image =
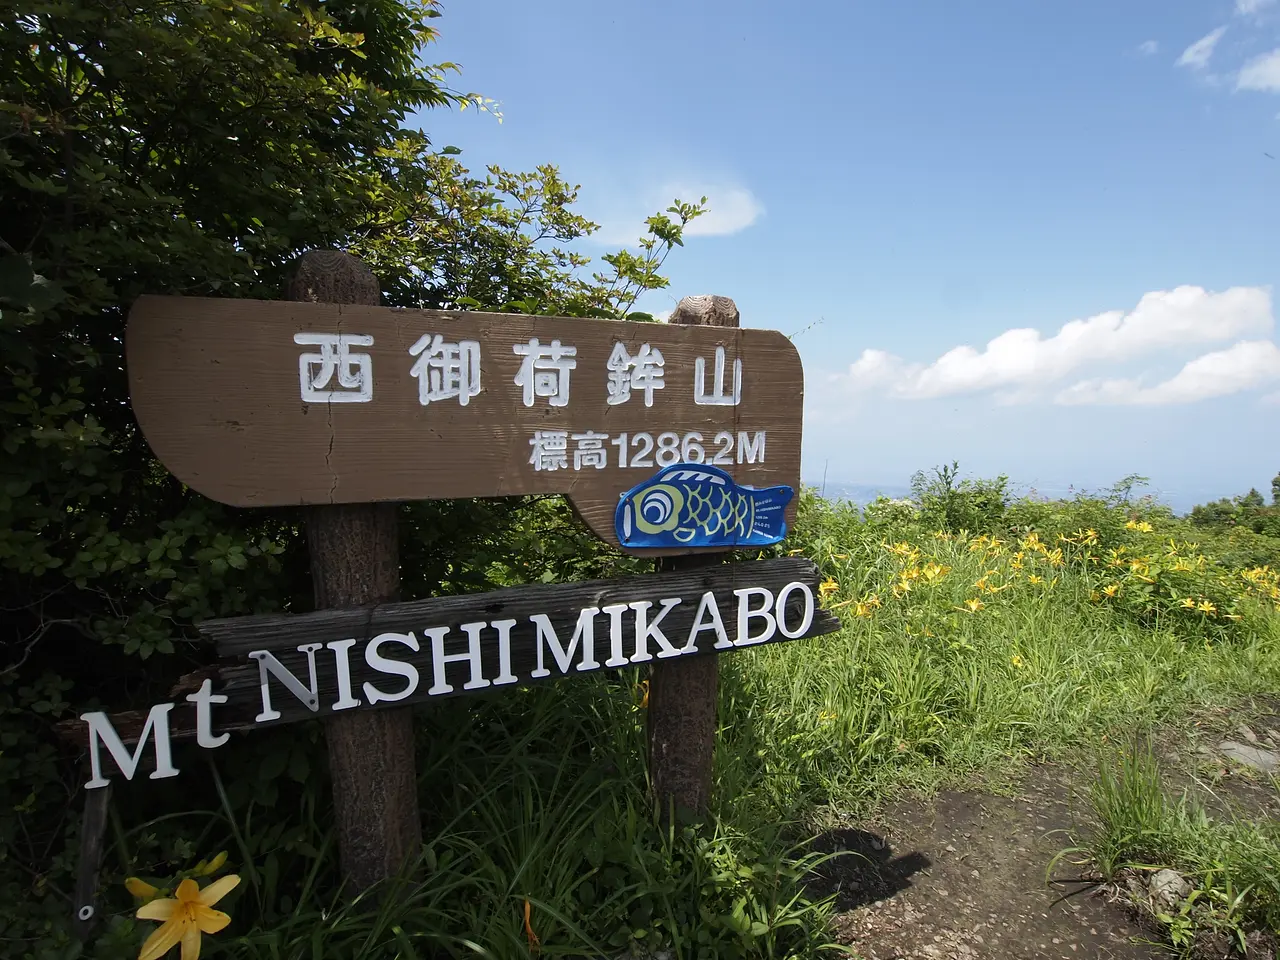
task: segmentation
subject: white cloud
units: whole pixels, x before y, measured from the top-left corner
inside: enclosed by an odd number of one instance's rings
[[[593,239],[606,244],[633,244],[645,232],[644,219],[655,212],[664,211],[676,199],[694,204],[706,195],[708,201],[705,213],[691,221],[685,228],[685,237],[729,236],[740,232],[756,223],[765,211],[763,205],[750,189],[731,182],[715,182],[691,179],[666,182],[652,188],[644,188],[622,195],[605,199],[605,215],[594,217],[602,226]]]
[[[720,185],[696,185],[676,184],[664,189],[667,195],[689,201],[695,201],[703,196],[708,197],[707,212],[689,223],[685,231],[688,236],[721,236],[735,234],[753,225],[764,212],[764,207],[751,191],[743,187]]]
[[[1148,40],[1139,45],[1138,52],[1145,56],[1150,56],[1156,54],[1159,49],[1159,45],[1157,41],[1153,40]]]
[[[1186,48],[1178,60],[1177,65],[1199,70],[1205,68],[1208,64],[1218,43],[1226,33],[1227,27],[1221,26]]]
[[[1258,57],[1245,64],[1237,75],[1236,90],[1280,91],[1280,48]]]
[[[1276,0],[1236,0],[1235,9],[1237,14],[1244,16],[1248,16],[1256,14],[1265,8],[1271,6]]]
[[[1264,288],[1236,287],[1217,294],[1192,285],[1147,294],[1131,312],[1111,311],[1065,324],[1055,335],[1047,338],[1034,328],[1011,329],[993,338],[981,352],[969,345],[955,346],[930,364],[912,363],[879,349],[866,349],[843,378],[855,390],[882,390],[900,398],[927,399],[986,391],[1006,391],[1005,403],[1025,399],[1027,394],[1097,363],[1129,360],[1162,350],[1226,341],[1252,335],[1269,334],[1273,327],[1270,291]]]
[[[1090,404],[1163,405],[1188,403],[1243,392],[1280,380],[1280,347],[1270,340],[1241,341],[1225,350],[1208,353],[1185,364],[1176,375],[1152,387],[1144,387],[1135,379],[1090,380],[1077,383],[1059,393],[1055,399],[1059,404],[1076,405]]]

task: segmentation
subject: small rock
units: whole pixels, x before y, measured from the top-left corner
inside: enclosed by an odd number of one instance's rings
[[[1269,773],[1280,770],[1280,754],[1269,750],[1228,740],[1224,740],[1218,744],[1218,751],[1224,756],[1239,763],[1265,773]]]
[[[1176,906],[1191,893],[1191,885],[1176,871],[1168,868],[1158,871],[1149,878],[1148,885],[1148,891],[1153,903],[1165,909],[1170,909]]]
[[[943,851],[950,853],[956,853],[957,851],[955,847],[951,844],[947,844]]]
[[[1246,725],[1242,723],[1237,728],[1237,732],[1241,734],[1249,743],[1257,745],[1259,741],[1255,733]]]

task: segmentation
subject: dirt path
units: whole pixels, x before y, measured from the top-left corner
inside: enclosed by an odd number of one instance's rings
[[[1078,876],[1079,868],[1065,862],[1056,872],[1057,882],[1046,883],[1045,869],[1055,854],[1070,842],[1063,832],[1081,822],[1059,769],[1046,767],[1033,770],[1012,799],[979,793],[943,793],[929,801],[908,801],[888,808],[876,821],[828,833],[824,848],[851,850],[866,857],[840,857],[827,870],[825,887],[838,892],[837,938],[854,956],[875,960],[967,960],[971,958],[1057,960],[1061,958],[1167,958],[1168,952],[1139,941],[1153,938],[1123,907],[1109,902],[1089,882],[1064,880]]]

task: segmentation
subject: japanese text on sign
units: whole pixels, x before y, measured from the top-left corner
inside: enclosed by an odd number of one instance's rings
[[[373,346],[374,337],[367,335],[299,333],[293,338],[296,344],[320,347],[319,353],[307,352],[299,356],[300,397],[306,403],[367,402],[373,399],[372,359],[368,353],[353,352],[351,348]],[[481,344],[473,339],[447,343],[441,334],[424,334],[409,349],[408,373],[418,381],[419,403],[424,406],[450,399],[465,407],[481,391]],[[532,338],[511,348],[522,361],[512,383],[521,390],[523,406],[531,407],[543,400],[552,407],[566,407],[570,400],[571,374],[578,368],[577,348],[553,338],[548,344]],[[647,407],[653,407],[655,391],[667,388],[665,359],[660,350],[644,342],[633,355],[624,343],[615,342],[604,372],[607,403],[612,406],[630,402],[635,397]],[[707,358],[699,356],[695,360],[692,394],[696,405],[737,406],[742,401],[743,361],[735,358],[730,375],[724,346],[715,347],[712,371],[708,387]]]

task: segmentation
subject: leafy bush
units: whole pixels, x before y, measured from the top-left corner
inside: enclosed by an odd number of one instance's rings
[[[950,532],[992,530],[1002,523],[1008,503],[1007,477],[1001,476],[993,480],[971,479],[958,480],[959,472],[958,462],[934,468],[932,478],[921,471],[913,475],[911,482],[912,496],[919,508],[922,522],[929,527]]]
[[[489,102],[446,85],[449,65],[422,65],[438,11],[433,0],[286,2],[180,0],[162,5],[20,0],[0,35],[0,450],[0,937],[39,958],[75,953],[69,930],[78,802],[83,777],[54,725],[89,708],[128,709],[165,699],[175,680],[212,659],[191,625],[207,617],[310,609],[311,591],[300,515],[290,510],[240,511],[209,503],[174,480],[154,461],[128,410],[122,337],[127,309],[141,293],[275,299],[298,252],[335,246],[359,253],[378,271],[391,305],[447,307],[479,303],[516,310],[617,317],[628,313],[640,293],[666,284],[659,267],[701,205],[680,202],[650,219],[637,253],[621,251],[584,280],[585,260],[563,248],[596,227],[571,211],[577,193],[550,165],[517,174],[492,167],[480,178],[403,121],[419,108]],[[406,596],[624,570],[628,564],[592,541],[559,501],[524,499],[404,505],[401,511]],[[205,809],[209,784],[185,783],[120,797],[114,807],[147,824],[116,856],[182,862],[193,812]],[[258,794],[230,797],[237,818],[254,796],[289,805],[324,766],[314,731],[263,739],[243,776]]]

